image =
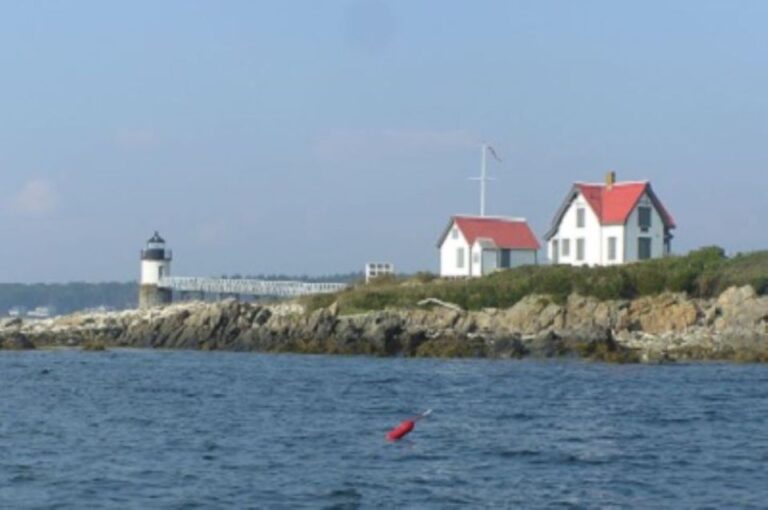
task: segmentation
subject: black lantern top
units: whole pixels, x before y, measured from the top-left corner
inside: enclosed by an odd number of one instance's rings
[[[160,236],[158,231],[155,231],[153,236],[146,242],[146,249],[142,250],[142,255],[141,253],[142,260],[170,260],[171,256],[170,251],[165,251],[165,240]]]
[[[158,231],[155,231],[153,236],[147,241],[147,245],[156,244],[164,244],[165,240],[160,236]]]

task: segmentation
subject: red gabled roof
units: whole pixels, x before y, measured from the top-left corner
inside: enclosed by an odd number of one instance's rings
[[[528,250],[538,250],[541,246],[525,220],[519,219],[467,216],[454,216],[452,219],[464,236],[467,241],[471,246],[479,238],[492,240],[497,247],[505,249]]]
[[[643,194],[647,193],[659,212],[665,225],[670,228],[674,228],[675,224],[673,219],[652,191],[648,182],[631,182],[627,183],[615,183],[609,188],[602,184],[589,184],[577,183],[576,188],[582,193],[602,224],[606,225],[613,224],[624,224]]]

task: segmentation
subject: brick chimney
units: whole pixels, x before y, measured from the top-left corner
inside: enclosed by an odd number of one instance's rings
[[[605,176],[605,186],[608,191],[612,188],[616,181],[616,173],[613,171],[608,171]]]

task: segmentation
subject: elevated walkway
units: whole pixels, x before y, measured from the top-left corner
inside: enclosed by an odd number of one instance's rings
[[[329,293],[337,292],[346,288],[348,284],[340,283],[306,282],[294,281],[275,281],[252,279],[239,279],[217,278],[173,276],[161,278],[158,283],[158,287],[171,289],[175,291],[186,292],[193,292],[217,294],[231,294],[255,296],[294,297],[312,294]]]

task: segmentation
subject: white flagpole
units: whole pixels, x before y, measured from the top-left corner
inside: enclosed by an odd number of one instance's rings
[[[502,161],[498,157],[493,147],[484,142],[481,145],[481,177],[472,177],[470,180],[480,181],[480,217],[485,217],[486,213],[486,186],[488,181],[494,180],[493,178],[489,178],[487,174],[487,154],[489,150],[492,156],[499,161]]]
[[[481,149],[482,149],[481,166],[480,189],[480,216],[483,217],[485,216],[485,188],[487,179],[486,168],[486,160],[487,144],[483,142]]]

